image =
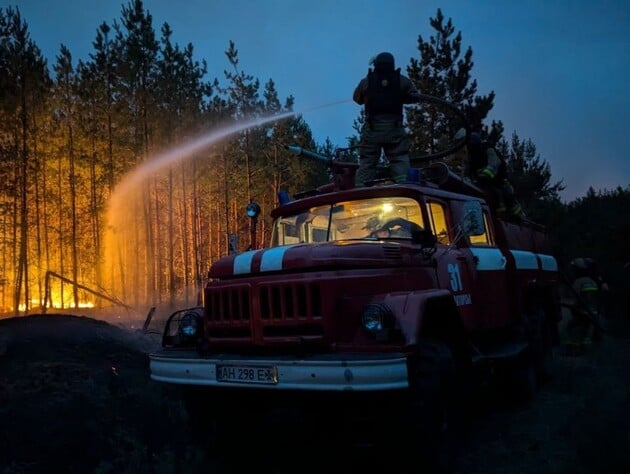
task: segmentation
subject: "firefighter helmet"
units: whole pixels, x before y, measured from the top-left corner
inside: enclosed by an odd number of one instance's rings
[[[594,266],[594,262],[592,258],[586,257],[580,257],[572,259],[570,263],[574,268],[582,270],[588,270],[593,268]]]
[[[375,70],[382,71],[393,71],[395,68],[395,62],[394,57],[391,53],[387,52],[382,52],[372,59],[371,63],[374,65]]]

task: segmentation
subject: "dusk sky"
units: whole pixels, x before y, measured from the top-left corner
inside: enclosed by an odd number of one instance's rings
[[[516,130],[520,138],[533,140],[541,157],[550,164],[553,182],[562,179],[567,188],[561,195],[567,201],[584,195],[590,185],[597,190],[630,186],[630,95],[627,84],[630,73],[630,2],[626,0],[575,0],[532,1],[482,0],[470,1],[396,0],[319,0],[315,1],[255,0],[143,0],[159,38],[161,25],[167,21],[173,30],[173,40],[182,46],[192,42],[196,59],[208,61],[208,79],[224,81],[223,70],[229,66],[224,53],[231,39],[238,47],[241,69],[265,82],[273,78],[282,101],[289,95],[295,96],[295,110],[299,112],[351,98],[354,87],[367,71],[369,58],[384,50],[392,53],[404,73],[411,57],[419,58],[417,44],[418,34],[426,40],[435,33],[428,23],[439,7],[463,37],[463,47],[473,47],[473,78],[477,79],[479,95],[495,91],[495,106],[489,118],[504,122],[506,139]],[[32,38],[52,66],[62,43],[70,49],[74,60],[88,59],[99,23],[120,20],[122,0],[0,0],[0,7],[17,6],[28,25]],[[346,146],[346,138],[354,133],[351,125],[361,109],[351,101],[302,113],[319,143],[329,137],[335,145]]]

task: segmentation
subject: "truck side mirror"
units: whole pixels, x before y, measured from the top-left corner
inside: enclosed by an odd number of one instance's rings
[[[464,214],[461,224],[462,233],[467,236],[484,234],[485,228],[482,209],[479,201],[466,201],[463,206]]]
[[[437,244],[437,239],[435,235],[431,231],[424,229],[420,230],[415,230],[411,232],[412,238],[412,243],[415,245],[419,245],[423,248],[428,248],[433,247]]]

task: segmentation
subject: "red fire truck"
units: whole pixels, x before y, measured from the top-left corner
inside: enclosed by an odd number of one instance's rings
[[[519,376],[515,391],[529,397],[535,379],[541,380],[550,374],[555,330],[559,316],[557,292],[558,270],[543,228],[530,221],[508,222],[498,217],[483,191],[455,175],[444,164],[411,170],[408,183],[378,182],[366,187],[353,187],[355,164],[330,161],[336,178],[330,184],[283,201],[272,213],[273,231],[269,246],[224,257],[211,265],[201,307],[175,312],[166,323],[162,350],[149,356],[152,380],[188,387],[198,395],[198,417],[214,413],[216,420],[226,415],[228,405],[235,411],[294,396],[326,401],[335,396],[361,401],[386,418],[399,411],[408,426],[432,440],[430,452],[445,434],[453,402],[467,396],[466,387],[478,374],[499,373]],[[237,395],[240,405],[225,403]],[[316,155],[294,146],[296,153]]]

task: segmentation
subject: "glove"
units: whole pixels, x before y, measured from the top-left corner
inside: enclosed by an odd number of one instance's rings
[[[478,170],[476,174],[478,179],[482,181],[490,181],[495,178],[496,174],[495,173],[491,168],[487,167],[486,167],[479,170]]]

